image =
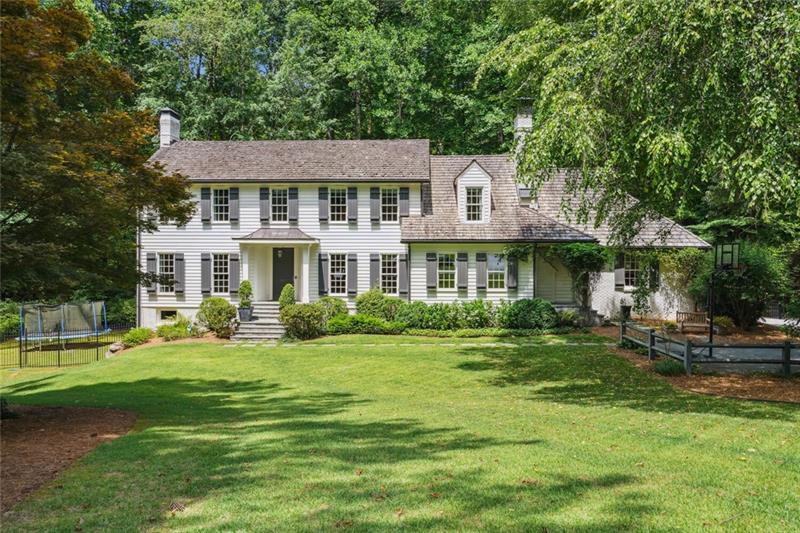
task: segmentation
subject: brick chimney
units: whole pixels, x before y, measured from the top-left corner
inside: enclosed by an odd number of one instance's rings
[[[159,124],[160,128],[160,144],[162,147],[170,145],[180,140],[180,115],[175,111],[169,108],[164,108],[160,110],[160,119]]]

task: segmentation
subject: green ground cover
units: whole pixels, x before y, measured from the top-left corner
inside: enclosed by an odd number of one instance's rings
[[[368,346],[376,341],[359,337],[337,346],[228,347],[216,344],[165,344],[133,350],[111,360],[63,370],[3,371],[3,392],[14,403],[106,407],[135,410],[140,417],[133,433],[101,446],[3,518],[3,530],[193,530],[393,530],[400,529],[542,531],[800,530],[800,409],[796,406],[721,399],[680,392],[613,355],[604,345],[545,344],[537,346],[475,346],[475,339],[440,339],[444,346]],[[170,512],[173,503],[185,504],[185,510]]]

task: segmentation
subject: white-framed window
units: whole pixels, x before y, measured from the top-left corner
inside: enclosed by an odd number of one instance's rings
[[[398,254],[381,254],[381,276],[380,280],[382,293],[384,293],[393,295],[398,293]]]
[[[641,272],[640,262],[638,256],[634,254],[625,253],[624,256],[624,286],[633,287],[637,285],[637,280]]]
[[[224,222],[229,221],[229,189],[214,189],[212,195],[213,220],[216,222]]]
[[[288,189],[272,189],[271,194],[271,220],[280,222],[283,221],[288,221]]]
[[[212,292],[217,293],[229,293],[229,254],[212,254]]]
[[[343,188],[332,188],[329,193],[330,219],[333,222],[347,222],[347,189]]]
[[[487,266],[488,276],[487,285],[489,289],[504,289],[506,285],[506,262],[504,258],[496,254],[488,254],[487,259]]]
[[[381,221],[386,222],[394,222],[399,220],[399,192],[397,188],[381,188]]]
[[[337,254],[329,254],[329,291],[331,295],[347,295],[347,258],[346,254]]]
[[[483,187],[466,187],[466,221],[483,221]]]
[[[452,253],[441,254],[438,254],[437,283],[439,289],[451,289],[455,288],[456,272],[456,254]]]
[[[158,274],[160,280],[165,280],[158,284],[158,290],[160,293],[169,294],[174,293],[175,256],[171,253],[158,253]]]
[[[161,321],[169,321],[177,319],[177,310],[173,309],[161,309],[159,312],[159,316]]]

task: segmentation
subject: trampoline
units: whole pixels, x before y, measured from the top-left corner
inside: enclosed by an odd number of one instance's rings
[[[107,322],[105,304],[102,300],[93,302],[69,303],[57,305],[26,304],[20,307],[20,330],[18,340],[23,341],[40,341],[58,339],[63,340],[90,337],[110,332]]]

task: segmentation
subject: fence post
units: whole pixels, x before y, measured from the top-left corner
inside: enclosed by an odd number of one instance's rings
[[[687,338],[685,342],[684,359],[684,364],[685,370],[687,375],[692,375],[692,362],[693,356],[692,349],[692,345],[691,341]]]
[[[96,342],[96,361],[99,361],[99,332],[95,326]]]
[[[649,328],[648,333],[648,360],[652,361],[655,357],[654,349],[656,339],[655,338],[655,331],[653,328]]]
[[[19,355],[19,368],[23,368],[23,336],[21,332],[19,335],[18,341]]]
[[[624,338],[625,330],[625,322],[623,317],[620,321],[619,338],[619,342],[622,343]]]
[[[784,343],[782,350],[782,360],[783,372],[786,377],[790,377],[791,373],[791,365],[790,361],[791,349],[791,343],[788,339]]]
[[[59,327],[57,338],[57,364],[59,368],[61,365],[61,330]]]

